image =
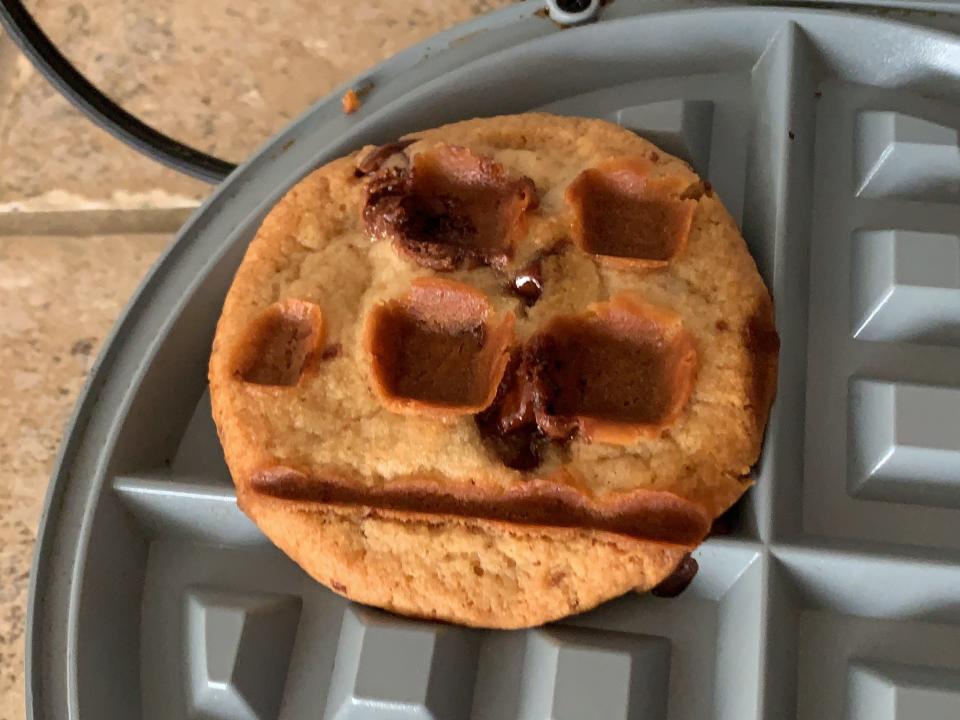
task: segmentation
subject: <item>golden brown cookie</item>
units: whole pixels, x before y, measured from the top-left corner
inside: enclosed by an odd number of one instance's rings
[[[349,598],[405,614],[487,627],[524,627],[583,611],[633,588],[648,589],[663,581],[750,484],[749,469],[757,459],[775,384],[778,345],[770,298],[736,226],[715,194],[682,162],[622,128],[603,121],[527,114],[455,123],[333,161],[302,180],[271,211],[251,244],[228,293],[214,343],[209,375],[214,415],[241,507],[275,543],[318,580]]]

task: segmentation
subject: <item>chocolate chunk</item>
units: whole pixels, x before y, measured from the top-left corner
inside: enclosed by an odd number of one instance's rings
[[[682,593],[692,582],[698,571],[698,563],[689,553],[680,562],[672,574],[651,590],[651,594],[663,598],[671,598],[676,597]]]
[[[441,271],[487,265],[502,267],[513,254],[514,245],[525,231],[525,212],[537,205],[536,189],[529,178],[512,176],[498,163],[488,157],[476,155],[465,148],[442,145],[416,154],[410,168],[385,168],[372,179],[362,215],[369,230],[374,236],[392,240],[397,251],[422,266]]]
[[[365,176],[380,170],[383,165],[394,156],[402,153],[410,145],[417,141],[415,137],[385,144],[377,147],[372,150],[359,161],[355,169],[355,176],[360,177]]]
[[[524,301],[527,306],[532,306],[538,301],[542,293],[543,283],[539,266],[532,268],[528,266],[514,277],[511,286],[514,293]]]
[[[490,407],[476,416],[475,421],[482,438],[507,467],[518,470],[531,470],[540,465],[547,439],[538,426],[533,409],[529,371],[525,364],[523,349],[514,349],[494,400]]]
[[[506,467],[521,471],[528,471],[533,470],[541,464],[543,453],[548,442],[544,435],[537,430],[535,425],[501,435],[494,434],[484,435],[484,439]]]
[[[562,254],[565,243],[561,242],[547,250],[539,252],[521,268],[517,272],[511,281],[509,289],[524,301],[528,307],[536,304],[542,294],[545,281],[544,261],[551,256]]]
[[[543,276],[543,261],[546,256],[545,254],[538,254],[518,271],[511,282],[510,288],[513,293],[523,300],[528,307],[533,305],[538,301],[542,294],[544,281]]]

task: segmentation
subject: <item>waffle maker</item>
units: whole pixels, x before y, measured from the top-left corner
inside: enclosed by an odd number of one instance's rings
[[[106,344],[71,422],[49,490],[33,573],[27,651],[28,716],[36,720],[392,719],[867,720],[952,720],[960,717],[960,35],[955,2],[873,6],[735,6],[689,2],[559,2],[518,4],[440,34],[366,72],[318,103],[237,168],[182,147],[150,144],[150,128],[126,127],[128,141],[148,146],[165,162],[220,183],[145,280]],[[701,570],[687,591],[673,600],[634,594],[544,628],[514,632],[481,631],[405,619],[348,602],[308,578],[239,512],[210,415],[205,373],[215,324],[232,275],[263,216],[292,184],[323,162],[360,147],[452,120],[534,110],[611,119],[686,159],[714,186],[737,221],[774,297],[781,342],[779,387],[753,489],[737,509],[731,535],[710,538],[695,553]],[[364,88],[360,111],[345,116],[339,98],[350,88]],[[114,109],[88,102],[87,111],[108,127]]]

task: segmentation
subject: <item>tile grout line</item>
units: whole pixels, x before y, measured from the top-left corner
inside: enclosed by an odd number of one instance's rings
[[[83,236],[111,234],[171,234],[177,232],[199,205],[199,200],[195,205],[176,207],[132,208],[47,209],[0,210],[0,237],[16,235],[46,235]],[[34,82],[48,82],[33,67],[8,36],[0,32],[0,152],[8,146],[10,134],[18,119],[12,110],[27,88]]]
[[[73,237],[82,236],[119,234],[171,234],[177,232],[194,212],[195,207],[179,208],[64,210],[0,213],[0,237],[16,235],[68,235]]]

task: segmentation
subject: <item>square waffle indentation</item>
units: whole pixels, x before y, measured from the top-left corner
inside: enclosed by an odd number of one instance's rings
[[[191,717],[196,719],[229,716],[246,720],[264,720],[277,716],[280,708],[287,671],[300,617],[302,601],[299,597],[262,593],[245,594],[193,588],[186,595],[186,616]]]
[[[321,309],[311,302],[289,298],[270,306],[257,317],[238,344],[234,361],[234,375],[244,382],[255,385],[288,387],[298,385],[304,372],[308,370],[319,353],[324,337],[324,328]]]
[[[853,293],[853,335],[862,340],[927,344],[960,345],[960,235],[918,232],[889,229],[856,232],[853,241],[852,285]]]
[[[479,636],[468,629],[399,618],[377,610],[349,605],[344,611],[334,671],[323,717],[327,720],[386,720],[391,718],[467,720],[470,713]]]
[[[653,163],[644,156],[619,158],[581,172],[566,189],[565,198],[573,213],[573,239],[580,249],[613,264],[641,267],[664,267],[685,248],[691,228],[696,201],[686,194],[694,180],[672,175],[656,175]]]
[[[524,691],[521,696],[519,716],[523,718],[555,718],[559,720],[575,720],[589,717],[631,720],[664,720],[667,715],[667,691],[669,683],[671,642],[663,637],[568,627],[555,627],[528,632],[523,671]]]
[[[960,508],[960,434],[957,429],[960,416],[960,389],[877,381],[857,378],[851,383],[848,431],[850,451],[848,489],[852,497],[935,507]]]
[[[933,202],[956,202],[960,197],[960,132],[956,129],[915,116],[895,111],[868,110],[858,113],[855,143],[857,158],[856,196],[867,198],[894,197],[910,200]]]
[[[576,428],[589,440],[622,444],[658,434],[677,418],[688,400],[696,374],[697,360],[695,344],[676,313],[650,304],[631,294],[620,294],[608,302],[595,305],[589,314],[557,317],[529,342],[527,351],[534,381],[534,402],[539,424],[550,435],[567,436]]]
[[[477,413],[488,406],[493,400],[509,359],[508,348],[513,338],[514,317],[510,314],[495,319],[490,301],[480,290],[461,283],[435,278],[420,278],[414,282],[406,296],[377,305],[371,310],[365,325],[365,344],[371,358],[374,387],[384,405],[393,412],[409,414],[458,415]]]
[[[931,667],[914,666],[885,662],[872,662],[854,661],[850,667],[848,698],[850,718],[854,720],[954,720],[960,717],[960,672]]]
[[[476,154],[464,147],[441,144],[415,154],[410,168],[393,169],[372,178],[363,214],[368,228],[373,235],[392,240],[397,251],[422,266],[442,271],[479,265],[503,266],[513,255],[514,245],[526,230],[526,210],[536,208],[538,201],[536,188],[530,178],[513,175],[490,157]]]
[[[622,126],[635,132],[664,150],[690,163],[702,177],[706,177],[708,168],[713,120],[714,102],[706,100],[689,100],[674,99],[620,108],[614,113],[612,119]]]

